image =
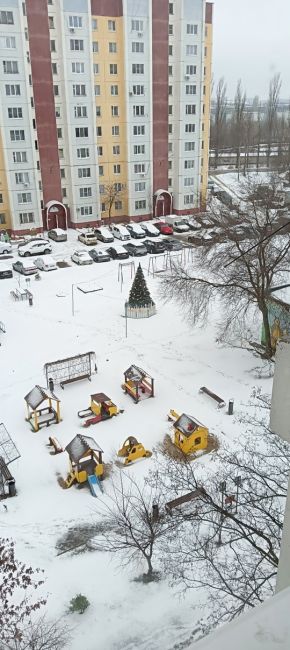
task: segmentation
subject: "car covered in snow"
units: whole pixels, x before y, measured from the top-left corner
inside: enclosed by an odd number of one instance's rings
[[[53,240],[57,242],[67,241],[67,232],[64,230],[60,228],[53,228],[55,229],[50,229],[47,233],[48,237]]]
[[[131,236],[129,232],[125,226],[124,225],[112,224],[110,227],[112,233],[114,237],[118,239],[123,241],[130,240]]]
[[[155,227],[157,226],[152,223],[141,223],[140,225],[144,232],[146,236],[151,237],[158,237],[160,234],[159,230]]]
[[[3,255],[8,254],[12,252],[12,247],[11,243],[7,242],[4,242],[0,241],[0,255]]]
[[[111,258],[109,254],[105,251],[101,250],[91,249],[89,252],[90,257],[94,260],[93,261],[98,263],[107,262],[111,260]]]
[[[49,254],[52,250],[52,245],[48,240],[40,238],[36,238],[29,241],[29,242],[22,244],[18,245],[18,255],[22,257],[26,257],[43,254]]]
[[[11,278],[13,277],[13,273],[12,270],[11,265],[5,262],[0,262],[0,279],[4,279]]]
[[[85,265],[92,264],[94,260],[90,257],[89,253],[85,250],[80,249],[80,250],[75,250],[71,257],[72,261],[79,265]]]
[[[188,224],[185,220],[182,220],[174,222],[173,226],[173,230],[178,233],[182,233],[187,232],[191,229],[190,228]]]
[[[58,268],[56,263],[52,256],[48,255],[43,256],[35,259],[35,265],[39,270],[46,271],[56,270]]]
[[[147,255],[147,248],[143,245],[145,244],[138,242],[134,243],[132,242],[127,243],[129,244],[124,244],[124,248],[128,251],[129,255],[134,256],[142,256]]]
[[[184,248],[183,244],[179,241],[175,239],[171,238],[167,238],[169,239],[163,240],[163,241],[166,250],[171,251],[179,251],[183,249]]]
[[[128,252],[123,246],[119,245],[115,245],[113,246],[112,246],[107,249],[107,253],[109,254],[112,259],[126,259],[130,256]]]
[[[132,223],[127,225],[127,228],[132,238],[137,239],[141,239],[145,238],[145,234],[144,231],[140,225],[136,223]]]
[[[99,240],[105,243],[110,243],[114,241],[114,237],[113,235],[107,227],[103,226],[96,228],[95,229],[95,234],[98,240]]]
[[[148,253],[156,253],[154,254],[163,253],[165,250],[165,244],[163,240],[156,241],[152,240],[146,239],[143,243],[146,248]]]
[[[78,240],[82,243],[88,246],[96,245],[97,243],[97,237],[95,233],[93,232],[85,232],[78,235]]]
[[[34,274],[38,272],[38,270],[33,261],[25,259],[23,260],[18,260],[12,264],[14,270],[24,275],[30,275]]]
[[[164,222],[161,221],[159,222],[154,223],[154,225],[158,230],[160,234],[167,235],[172,235],[173,233],[173,228]]]

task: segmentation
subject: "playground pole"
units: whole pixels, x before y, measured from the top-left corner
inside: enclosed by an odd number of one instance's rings
[[[75,314],[74,307],[74,284],[72,284],[72,316],[76,315]]]

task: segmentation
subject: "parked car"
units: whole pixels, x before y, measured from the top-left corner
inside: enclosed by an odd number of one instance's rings
[[[126,227],[122,225],[113,224],[111,226],[110,225],[111,231],[115,238],[119,239],[123,241],[128,240],[130,240],[130,234]]]
[[[67,241],[67,232],[64,230],[60,228],[55,228],[50,230],[49,230],[47,234],[49,238],[57,242]]]
[[[46,271],[56,270],[58,268],[56,263],[54,259],[49,255],[44,255],[44,256],[37,258],[36,259],[34,263],[35,263],[35,265],[39,270]]]
[[[98,263],[102,262],[106,262],[111,260],[110,255],[105,251],[93,249],[92,248],[89,252],[89,254],[93,260],[94,261]]]
[[[154,225],[158,230],[160,234],[167,235],[172,235],[173,233],[173,228],[164,222],[158,222],[154,223]]]
[[[121,246],[115,245],[117,246],[112,246],[107,249],[107,253],[109,254],[112,259],[126,259],[130,256],[128,252],[124,247],[120,245]]]
[[[128,244],[124,244],[124,248],[128,251],[129,255],[134,256],[140,256],[147,255],[147,249],[144,245],[143,243],[135,243],[129,242]]]
[[[167,238],[169,239],[163,240],[166,250],[171,251],[178,251],[183,249],[184,248],[183,244],[179,241],[175,239],[171,238]]]
[[[187,218],[183,220],[188,224],[190,230],[195,231],[200,230],[202,227],[200,223],[195,219],[192,218],[188,219]]]
[[[85,265],[93,263],[93,259],[92,259],[87,251],[80,249],[82,250],[77,250],[72,254],[71,259],[74,262],[79,265]]]
[[[30,275],[34,274],[38,272],[38,270],[34,263],[34,261],[23,259],[25,260],[18,260],[12,264],[14,270],[24,275]]]
[[[137,239],[141,239],[145,238],[145,234],[144,231],[140,225],[136,223],[132,223],[134,224],[129,224],[127,225],[127,229],[129,232],[132,238]]]
[[[181,221],[176,221],[173,226],[173,230],[178,233],[182,233],[187,232],[191,229],[190,228],[188,224],[185,220],[179,220]]]
[[[1,242],[0,240],[0,255],[4,254],[2,255],[8,254],[12,252],[12,245],[8,242]]]
[[[157,226],[151,223],[143,223],[139,225],[141,226],[141,227],[144,231],[146,236],[147,235],[149,237],[158,237],[160,234],[159,230],[155,227]]]
[[[165,246],[164,241],[156,241],[148,240],[146,239],[143,243],[146,248],[148,253],[162,253],[166,250]]]
[[[82,243],[88,246],[96,245],[97,243],[97,238],[94,232],[85,232],[87,233],[82,233],[78,235],[78,240]]]
[[[0,265],[0,279],[5,279],[14,277],[13,276],[12,269],[10,265],[4,262],[1,262]]]
[[[114,237],[108,228],[104,226],[102,226],[98,228],[95,228],[95,232],[97,239],[105,243],[109,243],[114,241]]]
[[[52,251],[52,247],[51,243],[47,240],[38,238],[39,239],[34,239],[24,244],[18,246],[18,252],[19,256],[23,256],[26,257],[34,255],[44,254],[48,254]]]

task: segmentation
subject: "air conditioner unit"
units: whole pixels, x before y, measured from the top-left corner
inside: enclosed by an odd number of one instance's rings
[[[143,37],[143,32],[138,32],[138,37]]]
[[[75,33],[75,29],[73,28],[71,28],[69,29],[70,33]]]
[[[132,96],[134,95],[132,94],[134,94],[132,89],[129,89],[129,95]]]
[[[24,182],[23,185],[26,189],[29,185],[27,182]]]
[[[140,175],[140,177],[144,178],[146,175],[147,174],[143,172],[143,173],[138,174]]]
[[[185,77],[185,80],[189,80],[190,79],[190,75],[186,74],[188,75],[185,75],[184,79]]]

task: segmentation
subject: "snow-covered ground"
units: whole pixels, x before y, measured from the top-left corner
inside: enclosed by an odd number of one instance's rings
[[[42,274],[40,282],[31,277],[30,286],[35,304],[13,301],[9,293],[19,285],[26,288],[25,278],[15,273],[13,279],[0,281],[0,320],[6,324],[6,334],[1,334],[0,361],[0,421],[4,422],[21,454],[21,458],[9,466],[16,480],[17,497],[6,500],[8,513],[0,506],[0,529],[2,537],[11,536],[16,542],[17,555],[26,562],[45,569],[49,614],[56,617],[65,614],[70,600],[78,593],[85,594],[91,603],[84,616],[68,615],[68,622],[75,627],[70,649],[95,650],[100,647],[110,650],[170,650],[176,643],[188,638],[199,621],[198,594],[188,593],[185,599],[180,600],[166,581],[144,585],[132,580],[146,568],[144,566],[119,569],[117,559],[99,552],[57,555],[57,542],[70,528],[96,521],[96,501],[87,488],[62,490],[57,481],[58,474],[65,478],[69,468],[67,454],[50,455],[47,445],[49,435],[55,435],[63,446],[80,432],[93,436],[104,451],[105,463],[116,459],[116,452],[128,435],[134,435],[150,450],[170,431],[167,414],[171,408],[191,414],[206,425],[219,439],[221,445],[244,434],[237,417],[229,417],[224,409],[217,410],[214,402],[198,392],[204,384],[227,400],[234,398],[236,415],[246,408],[253,386],[262,386],[264,392],[270,391],[269,380],[258,380],[253,369],[261,363],[244,350],[222,346],[216,342],[215,313],[206,328],[191,327],[183,321],[175,305],[162,305],[158,295],[158,276],[147,275],[149,260],[149,256],[140,259],[151,294],[157,305],[157,315],[149,319],[128,321],[128,337],[125,337],[124,305],[132,282],[128,266],[124,268],[124,285],[118,282],[118,261],[82,267],[73,266]],[[91,350],[95,351],[98,371],[90,382],[85,380],[54,390],[61,400],[62,422],[33,434],[26,420],[24,397],[36,384],[45,386],[44,363]],[[155,377],[156,397],[136,404],[122,392],[123,372],[134,362]],[[76,412],[87,407],[93,392],[105,392],[125,412],[117,417],[84,430]],[[76,245],[76,233],[71,232],[67,243],[53,243],[53,256],[57,259],[69,258]],[[141,482],[154,461],[154,452],[152,458],[135,464],[129,471]],[[80,282],[93,282],[102,290],[85,294],[76,289]],[[104,483],[105,492],[110,492],[110,477]],[[196,462],[211,462],[210,455]],[[72,290],[76,315],[72,316]]]

